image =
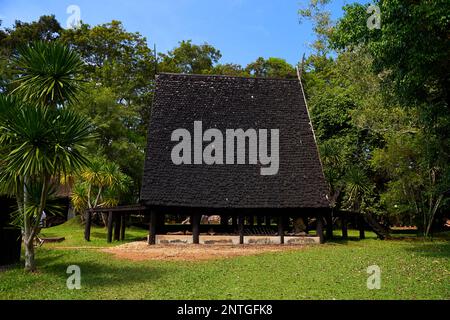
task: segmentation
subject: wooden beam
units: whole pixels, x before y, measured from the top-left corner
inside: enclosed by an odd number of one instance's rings
[[[238,223],[237,222],[237,218],[234,214],[232,217],[232,226],[235,227],[236,227]]]
[[[123,213],[120,215],[121,223],[120,239],[121,241],[125,240],[125,236],[126,222],[126,213]]]
[[[325,238],[324,240],[323,223],[323,217],[321,213],[318,213],[316,217],[316,231],[317,235],[319,238],[321,244],[324,243]]]
[[[199,244],[200,226],[201,219],[201,215],[198,213],[193,213],[191,219],[192,228],[193,242],[195,244]]]
[[[279,215],[278,218],[278,233],[280,237],[280,244],[284,244],[284,221],[283,216]]]
[[[303,219],[305,226],[305,230],[306,234],[309,234],[310,229],[309,222],[309,217],[306,215],[301,217],[303,217]]]
[[[238,224],[239,234],[239,242],[240,244],[244,244],[244,216],[241,214],[239,214]]]
[[[92,216],[91,210],[87,210],[86,212],[85,227],[84,237],[86,241],[90,241],[91,222],[91,214]]]
[[[358,220],[359,234],[359,238],[361,239],[365,239],[365,221],[362,213],[361,212],[358,216]]]
[[[164,234],[166,232],[165,225],[165,213],[158,211],[156,216],[157,220],[156,221],[156,225],[155,234],[160,233],[160,234]]]
[[[119,241],[120,239],[120,233],[121,227],[120,222],[121,224],[120,216],[116,213],[114,216],[114,238],[113,236],[114,241]]]
[[[150,216],[149,229],[148,244],[151,245],[155,245],[156,243],[156,230],[157,218],[156,211],[154,210],[150,210]]]
[[[342,239],[348,239],[348,237],[347,214],[345,211],[341,211],[341,215]]]
[[[107,242],[110,243],[112,242],[113,223],[113,214],[111,210],[108,214],[107,229]]]
[[[327,210],[326,215],[326,239],[330,240],[331,239],[333,238],[333,223],[332,212],[331,210]]]

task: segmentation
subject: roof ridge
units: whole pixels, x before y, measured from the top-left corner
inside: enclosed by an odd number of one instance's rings
[[[176,76],[194,78],[225,78],[246,79],[253,80],[274,81],[281,81],[294,82],[298,82],[297,78],[288,79],[284,78],[262,77],[240,76],[228,75],[206,74],[197,74],[179,73],[161,72],[156,75],[157,76]]]

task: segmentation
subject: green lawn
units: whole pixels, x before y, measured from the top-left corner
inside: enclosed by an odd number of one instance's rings
[[[38,274],[25,274],[20,266],[0,272],[0,299],[450,299],[450,245],[448,234],[432,242],[426,242],[416,239],[382,241],[374,239],[372,233],[367,240],[336,241],[318,246],[311,246],[304,250],[273,253],[202,262],[186,262],[152,261],[136,262],[117,259],[106,253],[97,252],[94,247],[106,246],[104,228],[92,229],[92,241],[87,244],[82,239],[83,230],[77,223],[69,222],[64,225],[46,230],[44,235],[65,236],[67,240],[59,244],[45,245],[37,250]],[[74,264],[81,267],[81,290],[70,290],[66,288],[67,266]],[[381,268],[381,290],[367,290],[367,266],[374,264]],[[146,236],[146,230],[128,230],[127,241]],[[93,247],[90,251],[82,248],[72,249],[56,249],[54,246]]]
[[[64,236],[65,240],[60,243],[51,243],[45,244],[45,247],[62,247],[60,246],[69,247],[109,247],[118,245],[119,242],[107,243],[106,239],[107,237],[105,228],[92,225],[90,237],[90,242],[86,242],[84,239],[84,227],[80,225],[78,217],[74,218],[61,225],[54,227],[41,230],[40,236],[45,237],[59,237]],[[125,236],[125,242],[141,240],[147,236],[148,230],[132,227],[126,229]]]

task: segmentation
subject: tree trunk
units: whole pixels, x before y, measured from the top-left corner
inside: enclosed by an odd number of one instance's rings
[[[35,254],[33,241],[32,237],[31,239],[27,236],[25,236],[25,242],[24,240],[25,248],[25,270],[31,272],[36,271]]]

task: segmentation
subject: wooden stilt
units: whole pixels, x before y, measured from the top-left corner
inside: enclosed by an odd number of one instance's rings
[[[257,224],[258,226],[262,226],[263,222],[263,216],[259,215],[257,217]]]
[[[200,226],[201,215],[197,213],[194,213],[192,216],[191,220],[192,222],[192,227],[193,243],[195,244],[199,244]]]
[[[239,242],[240,244],[244,244],[244,216],[240,214],[239,217],[238,221],[239,227],[239,237],[240,235]]]
[[[332,213],[330,209],[329,212],[326,212],[326,238],[329,240],[333,238],[333,224]]]
[[[113,215],[112,211],[109,211],[108,215],[107,228],[107,242],[110,243],[112,242],[113,223]]]
[[[125,240],[125,236],[126,222],[126,213],[122,213],[120,218],[121,220],[121,226],[120,239],[121,241]]]
[[[347,213],[345,212],[341,212],[341,216],[342,232],[342,239],[348,239],[347,218]]]
[[[316,219],[316,232],[318,237],[319,237],[321,245],[323,243],[324,243],[323,223],[322,218],[323,220],[322,214],[317,214]]]
[[[86,241],[90,241],[91,222],[91,217],[92,215],[91,210],[87,210],[86,212],[85,227],[85,231],[84,236]]]
[[[304,216],[303,220],[305,225],[305,230],[306,234],[309,234],[310,229],[309,222],[309,218],[308,216]]]
[[[365,239],[365,221],[362,213],[360,213],[358,217],[359,221],[358,219],[359,235],[360,239]]]
[[[280,244],[284,244],[284,221],[283,216],[280,215],[278,218],[278,233],[280,237]]]
[[[248,218],[248,222],[250,226],[253,226],[254,224],[254,216],[252,215],[251,214]]]
[[[223,227],[224,226],[228,225],[228,216],[226,215],[220,215],[220,223]]]
[[[118,241],[120,240],[120,236],[121,224],[120,226],[121,220],[119,215],[116,211],[116,214],[114,216],[114,241]]]
[[[156,242],[156,228],[157,220],[156,211],[151,209],[150,214],[149,233],[148,240],[148,244],[150,245],[154,245]]]
[[[237,226],[237,218],[234,214],[232,217],[232,226],[235,227]]]

